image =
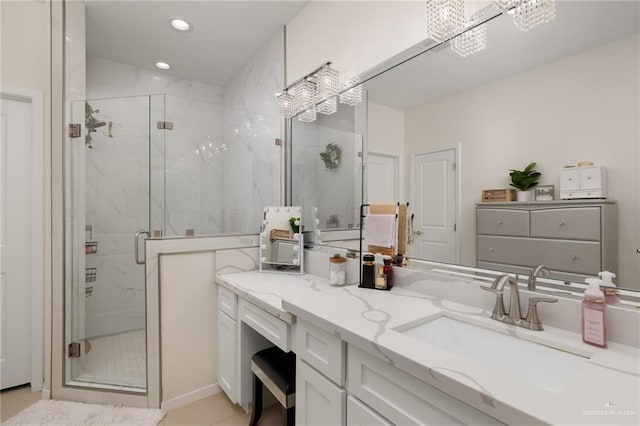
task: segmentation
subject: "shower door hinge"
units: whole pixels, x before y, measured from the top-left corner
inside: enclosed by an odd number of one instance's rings
[[[81,137],[81,124],[77,123],[70,123],[68,126],[68,136],[71,138],[77,138]]]
[[[157,124],[157,128],[163,130],[173,130],[174,126],[174,124],[173,122],[165,121],[158,121]]]
[[[68,346],[68,357],[71,358],[79,358],[80,356],[80,352],[81,348],[80,343],[75,342],[71,342]]]

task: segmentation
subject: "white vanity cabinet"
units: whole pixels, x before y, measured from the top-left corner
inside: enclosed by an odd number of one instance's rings
[[[238,343],[237,339],[238,333],[236,317],[236,295],[222,286],[218,286],[218,383],[221,389],[226,393],[230,400],[234,403],[238,403],[238,360],[237,351]]]
[[[430,385],[415,378],[395,367],[368,353],[350,344],[348,350],[348,376],[347,381],[349,394],[356,397],[375,409],[374,414],[383,419],[388,419],[394,424],[437,425],[503,425],[499,421],[470,406]]]
[[[346,392],[344,388],[345,376],[345,343],[339,338],[303,320],[298,320],[296,330],[296,425],[344,425],[346,421]]]
[[[612,201],[594,201],[559,201],[524,203],[484,203],[476,204],[476,250],[477,266],[481,268],[502,270],[510,272],[528,274],[531,268],[543,263],[551,271],[554,277],[562,279],[582,282],[586,276],[594,276],[601,270],[617,271],[617,230],[616,205]]]

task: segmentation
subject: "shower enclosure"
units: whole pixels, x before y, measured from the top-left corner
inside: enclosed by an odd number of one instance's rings
[[[134,237],[138,231],[164,236],[207,235],[238,233],[258,233],[262,206],[279,203],[281,172],[280,150],[273,142],[281,134],[281,121],[278,117],[238,110],[183,97],[162,94],[76,101],[70,105],[70,123],[80,124],[80,132],[68,138],[65,153],[66,168],[65,287],[65,346],[67,350],[64,375],[64,385],[145,393],[147,388],[145,302],[145,266],[135,261]],[[143,240],[139,240],[139,256],[143,257]]]

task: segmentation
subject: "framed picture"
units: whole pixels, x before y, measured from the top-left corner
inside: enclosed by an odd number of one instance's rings
[[[554,195],[555,189],[554,185],[540,185],[535,187],[535,201],[550,201],[554,200]]]

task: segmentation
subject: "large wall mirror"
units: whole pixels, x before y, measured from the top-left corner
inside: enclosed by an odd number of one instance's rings
[[[524,32],[515,27],[512,15],[502,14],[491,5],[485,10],[487,41],[486,49],[464,58],[451,50],[449,43],[440,44],[427,40],[366,74],[363,85],[368,93],[366,139],[367,149],[366,198],[371,199],[395,189],[396,199],[378,199],[373,201],[408,201],[415,216],[415,242],[408,253],[410,257],[477,267],[476,204],[481,203],[483,190],[509,188],[509,169],[521,169],[533,161],[541,173],[540,184],[555,186],[555,200],[559,199],[561,172],[565,166],[587,161],[607,167],[608,193],[606,201],[615,203],[617,262],[617,281],[621,287],[640,290],[640,229],[639,225],[640,185],[639,38],[640,18],[639,3],[624,1],[556,1],[556,19]],[[451,241],[448,250],[419,250],[419,239],[430,237],[429,221],[435,217],[445,224],[442,239]],[[435,183],[451,183],[446,206],[439,191],[427,186]],[[448,165],[447,176],[428,168],[429,161]],[[390,169],[395,171],[380,179],[380,171]],[[574,236],[576,240],[591,240],[586,234]]]

